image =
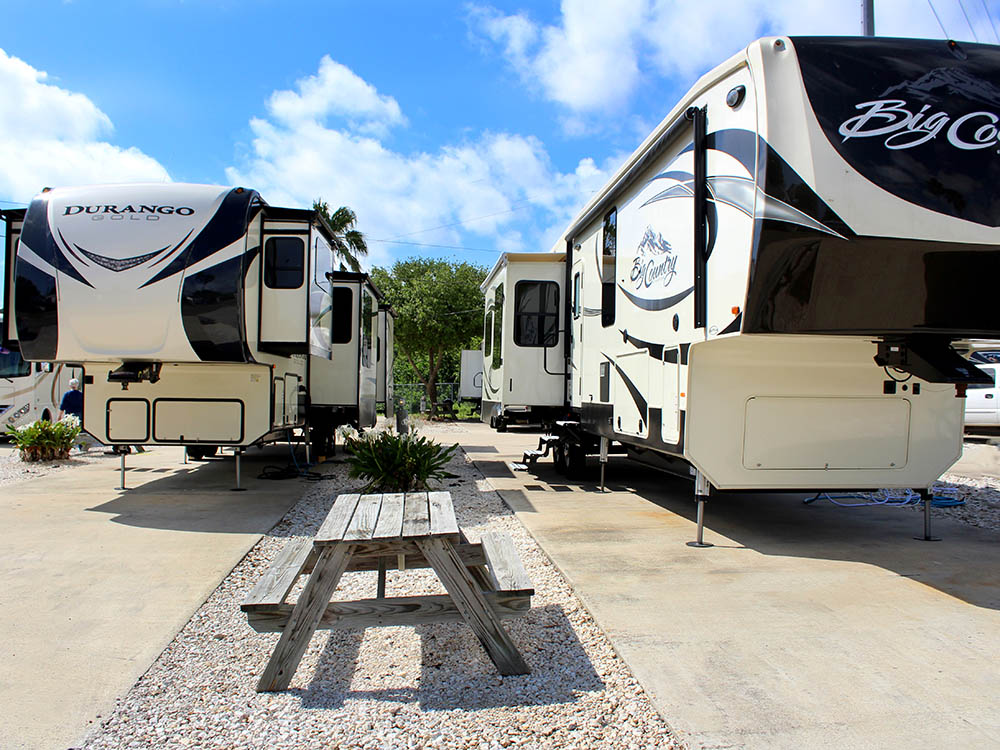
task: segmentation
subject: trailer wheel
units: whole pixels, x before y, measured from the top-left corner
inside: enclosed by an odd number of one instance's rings
[[[558,441],[553,448],[553,460],[554,466],[558,474],[566,476],[568,470],[568,466],[566,444],[562,441]]]
[[[507,424],[506,420],[502,418],[498,418],[496,421],[496,426],[495,428],[498,433],[503,433],[507,432]]]
[[[209,445],[200,445],[198,446],[187,446],[187,453],[188,457],[194,460],[201,460],[207,457],[216,455],[219,446]]]
[[[582,478],[585,473],[586,467],[586,453],[582,445],[575,443],[568,443],[566,450],[566,469],[565,473],[568,478],[575,479]]]

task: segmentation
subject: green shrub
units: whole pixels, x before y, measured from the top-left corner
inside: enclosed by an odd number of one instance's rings
[[[345,446],[350,455],[348,459],[350,477],[365,479],[368,483],[363,491],[368,492],[374,490],[396,492],[402,492],[428,489],[428,480],[455,477],[443,469],[458,448],[458,443],[449,447],[443,446],[427,438],[411,434],[401,436],[389,431],[367,433],[356,437],[346,436]]]
[[[62,420],[55,422],[39,420],[22,427],[8,425],[7,430],[11,440],[19,449],[21,459],[25,461],[41,461],[68,458],[69,452],[81,431],[80,419],[72,415],[66,415]]]

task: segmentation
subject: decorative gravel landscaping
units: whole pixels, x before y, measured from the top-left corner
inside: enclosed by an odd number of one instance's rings
[[[323,464],[325,479],[309,486],[300,501],[231,573],[143,677],[86,741],[86,748],[294,748],[317,747],[358,748],[667,748],[679,746],[643,691],[556,569],[473,465],[460,455],[448,467],[457,476],[443,487],[452,493],[460,526],[474,543],[487,529],[510,533],[536,589],[530,613],[504,623],[533,671],[529,676],[501,678],[469,628],[460,623],[316,633],[286,693],[256,694],[255,686],[279,634],[259,634],[250,629],[239,604],[288,539],[313,536],[337,494],[355,490],[343,464]],[[387,582],[388,595],[445,593],[432,573],[407,571],[404,579],[390,570]],[[375,573],[347,573],[341,581],[334,599],[375,596]]]

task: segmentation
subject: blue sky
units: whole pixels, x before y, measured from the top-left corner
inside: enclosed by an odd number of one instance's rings
[[[160,180],[242,185],[258,189],[272,205],[306,206],[316,197],[355,209],[376,266],[415,255],[442,256],[491,265],[500,251],[548,251],[572,217],[701,74],[760,36],[771,34],[855,34],[860,30],[860,0],[641,0],[538,2],[304,2],[268,0],[36,0],[4,5],[0,51],[0,207],[22,206],[44,186]],[[1000,3],[992,0],[877,0],[876,29],[882,35],[944,37],[995,42]]]

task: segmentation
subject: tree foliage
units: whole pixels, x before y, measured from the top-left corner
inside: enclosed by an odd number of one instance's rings
[[[333,231],[334,238],[333,249],[341,255],[348,266],[355,272],[361,272],[360,259],[368,253],[367,245],[363,234],[356,229],[357,217],[353,210],[348,207],[343,206],[331,212],[328,204],[320,199],[315,199],[313,209],[319,212]]]
[[[408,362],[423,384],[433,414],[437,403],[437,384],[442,367],[463,349],[472,347],[481,335],[484,303],[479,287],[486,275],[486,269],[466,262],[451,262],[438,259],[413,258],[403,261],[398,261],[389,269],[374,268],[372,275],[376,285],[396,311],[395,340],[397,351]]]

